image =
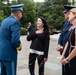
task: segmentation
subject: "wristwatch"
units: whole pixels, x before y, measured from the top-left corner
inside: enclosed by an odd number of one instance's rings
[[[68,64],[70,61],[67,57],[66,60]]]

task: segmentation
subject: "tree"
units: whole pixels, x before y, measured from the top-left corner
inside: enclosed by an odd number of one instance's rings
[[[6,16],[4,16],[4,14],[2,10],[0,10],[0,25],[2,21]]]
[[[0,0],[0,23],[1,23],[3,19],[7,16],[6,13],[7,11],[9,13],[7,6],[9,6],[3,3],[5,0]]]
[[[24,4],[23,11],[23,16],[21,20],[21,22],[24,28],[24,25],[28,23],[28,21],[30,21],[34,23],[34,21],[36,14],[35,8],[35,4],[33,0],[18,0],[16,3],[16,4],[20,4],[23,3]],[[13,3],[15,4],[15,2]]]
[[[38,15],[43,15],[47,20],[49,24],[49,27],[51,27],[55,28],[59,30],[63,27],[63,23],[65,22],[63,15],[63,6],[69,4],[68,0],[45,0],[45,1],[39,10],[37,11]]]
[[[75,1],[76,0],[72,0],[72,5],[74,5]]]

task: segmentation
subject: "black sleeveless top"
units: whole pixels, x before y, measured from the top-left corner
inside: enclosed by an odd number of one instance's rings
[[[75,34],[76,28],[69,30],[69,32],[67,36],[68,38],[68,44],[69,42],[65,55],[66,58],[68,56],[75,46]]]

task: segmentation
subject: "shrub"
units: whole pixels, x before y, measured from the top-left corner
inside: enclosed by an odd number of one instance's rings
[[[26,28],[21,27],[21,35],[26,35],[27,34],[26,29]]]

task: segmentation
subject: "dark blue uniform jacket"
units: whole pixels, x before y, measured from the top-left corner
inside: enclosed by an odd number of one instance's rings
[[[68,39],[67,37],[69,30],[68,32],[69,28],[73,25],[69,22],[66,22],[64,25],[64,27],[61,33],[59,38],[58,43],[59,44],[64,47]]]
[[[10,16],[5,19],[3,21],[1,25],[0,32],[0,60],[12,61],[17,60],[17,52],[16,48],[20,46],[21,43],[19,37],[20,39],[20,29],[21,25],[19,21],[12,16]]]

